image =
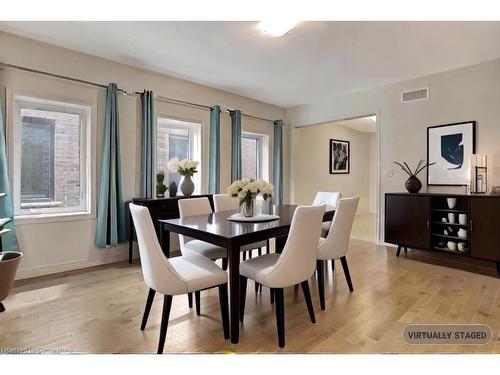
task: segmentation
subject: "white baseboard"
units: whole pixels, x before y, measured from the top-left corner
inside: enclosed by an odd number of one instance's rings
[[[123,254],[112,256],[107,257],[104,259],[93,260],[89,260],[74,262],[65,263],[19,270],[16,275],[16,280],[20,280],[35,277],[49,275],[51,274],[69,271],[95,266],[113,263],[128,260],[128,252]],[[138,258],[137,250],[134,248],[133,259]]]

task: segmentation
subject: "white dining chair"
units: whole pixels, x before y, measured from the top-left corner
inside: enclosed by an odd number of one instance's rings
[[[164,295],[162,316],[160,328],[160,334],[157,353],[162,354],[164,346],[173,296],[195,292],[218,286],[223,329],[225,339],[229,339],[229,319],[228,300],[227,273],[206,257],[193,253],[168,259],[163,253],[157,237],[151,217],[146,207],[130,204],[130,210],[137,234],[138,244],[141,260],[141,266],[144,279],[149,288],[147,300],[141,325],[141,330],[145,329],[156,291]]]
[[[314,273],[317,247],[320,236],[321,224],[325,210],[325,205],[319,206],[298,206],[295,211],[286,243],[281,254],[274,253],[268,254],[245,261],[240,264],[240,320],[243,322],[246,294],[247,279],[251,279],[266,287],[270,288],[274,295],[276,307],[276,316],[279,346],[284,348],[285,344],[284,293],[282,288],[301,284],[311,321],[315,324],[315,317],[311,299],[308,280]]]
[[[227,249],[199,240],[193,239],[183,235],[179,235],[179,241],[182,255],[194,254],[198,254],[206,257],[213,261],[220,259],[222,259],[222,269],[226,270],[228,265],[227,260]],[[208,215],[212,213],[212,208],[207,197],[201,197],[199,198],[187,198],[178,200],[179,215],[181,220],[190,216],[204,215]],[[199,291],[195,293],[196,311],[197,315],[201,314],[200,292]],[[189,307],[192,308],[192,293],[188,294]]]
[[[338,202],[341,198],[341,192],[332,192],[318,191],[316,195],[312,204],[317,205],[326,204],[326,211],[335,210],[337,206]],[[322,225],[322,234],[321,232],[322,237],[326,237],[331,224],[331,222],[323,222]]]
[[[321,309],[325,309],[324,277],[325,271],[324,263],[328,260],[332,261],[333,270],[335,267],[335,260],[340,259],[345,275],[350,292],[354,291],[347,262],[346,256],[349,246],[350,237],[353,223],[358,205],[359,201],[359,197],[351,197],[349,198],[343,198],[339,200],[327,237],[320,239],[317,252],[317,260],[318,288],[319,292]]]

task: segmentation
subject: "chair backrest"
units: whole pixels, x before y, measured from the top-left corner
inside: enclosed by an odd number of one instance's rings
[[[337,206],[338,202],[341,197],[341,193],[339,192],[328,192],[318,191],[315,198],[313,202],[313,205],[317,205],[326,204],[326,211],[335,210]]]
[[[320,205],[318,206],[300,206],[296,208],[292,221],[287,241],[283,250],[278,260],[273,269],[266,277],[266,281],[270,287],[274,287],[279,288],[293,285],[304,281],[311,277],[315,269],[316,261],[316,251],[321,231],[321,225],[326,206]]]
[[[214,208],[215,212],[230,211],[237,211],[239,208],[239,202],[238,198],[233,197],[228,194],[214,194],[213,197],[214,204]]]
[[[184,280],[171,265],[169,261],[164,255],[158,240],[150,214],[147,208],[143,206],[139,206],[131,203],[129,206],[136,232],[141,261],[141,265],[144,279],[147,285],[151,288],[161,293],[170,295],[182,293],[185,288]]]
[[[318,249],[318,257],[321,259],[335,259],[346,255],[348,250],[350,237],[353,223],[358,205],[359,201],[359,197],[341,198],[340,199],[327,236],[325,240]]]
[[[209,201],[207,197],[202,197],[198,198],[180,199],[179,198],[178,203],[180,218],[181,219],[191,216],[203,215],[207,215],[212,213],[212,209]],[[192,238],[183,235],[179,235],[179,241],[182,253],[184,249],[184,245],[188,242],[192,240]]]

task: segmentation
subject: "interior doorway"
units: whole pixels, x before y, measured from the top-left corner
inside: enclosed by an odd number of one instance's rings
[[[294,185],[293,190],[294,202],[300,204],[311,204],[317,191],[340,191],[343,197],[354,196],[360,196],[360,201],[352,232],[352,238],[373,242],[378,242],[379,183],[379,156],[377,119],[375,115],[370,115],[351,119],[298,127],[294,129],[294,150],[293,175]],[[342,155],[348,147],[348,167],[343,163],[335,163],[338,156],[332,155],[332,142],[334,151],[342,147]]]

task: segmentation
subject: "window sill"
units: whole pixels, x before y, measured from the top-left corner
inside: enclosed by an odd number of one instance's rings
[[[67,222],[87,220],[91,220],[96,218],[95,214],[88,212],[68,212],[70,213],[47,214],[25,215],[16,215],[14,218],[14,222],[16,226],[20,225],[37,224],[42,224],[60,222]]]

